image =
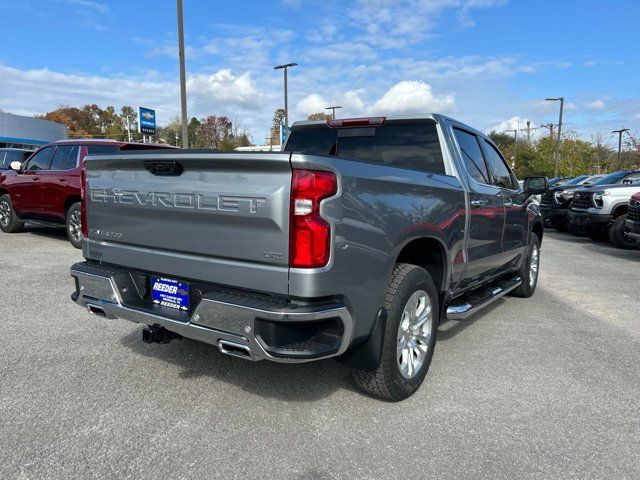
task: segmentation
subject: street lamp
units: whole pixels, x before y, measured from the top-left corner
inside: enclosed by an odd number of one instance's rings
[[[185,64],[184,43],[183,14],[182,0],[177,0],[177,19],[178,23],[179,57],[180,79],[181,109],[181,113],[182,117],[181,121],[182,125],[182,140],[183,148],[188,148],[188,135],[187,114],[186,91],[186,81]]]
[[[284,71],[284,97],[285,109],[284,107],[285,113],[285,132],[288,133],[288,91],[287,76],[287,72],[289,67],[293,67],[299,65],[296,63],[289,63],[287,64],[279,65],[274,67],[273,66],[274,70],[278,70],[283,69]]]
[[[610,133],[616,133],[619,135],[618,150],[617,161],[620,162],[622,141],[621,143],[623,133],[629,131],[629,129],[627,128],[622,128],[624,129],[616,130],[615,130]]]
[[[559,119],[558,124],[557,142],[554,157],[554,177],[558,177],[558,167],[560,154],[561,136],[562,122],[564,101],[564,97],[559,97],[557,98],[546,98],[545,101],[559,101],[560,103]]]
[[[329,107],[325,107],[326,110],[332,110],[332,117],[335,121],[336,115],[335,116],[336,109],[344,108],[341,106],[331,106]]]

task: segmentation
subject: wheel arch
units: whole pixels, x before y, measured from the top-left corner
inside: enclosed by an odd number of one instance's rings
[[[449,257],[446,247],[439,239],[429,236],[425,236],[407,240],[402,246],[396,256],[394,264],[401,263],[406,263],[420,266],[429,272],[439,292],[442,293],[446,291],[448,287],[450,270],[448,265]]]
[[[73,204],[81,202],[81,197],[78,195],[73,195],[68,197],[65,201],[63,208],[65,218],[67,217],[68,211]]]
[[[612,218],[614,219],[620,216],[628,213],[628,207],[629,207],[628,203],[623,203],[615,206],[612,210]]]

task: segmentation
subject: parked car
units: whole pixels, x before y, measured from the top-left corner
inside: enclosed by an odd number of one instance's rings
[[[71,298],[94,314],[109,318],[118,317],[148,325],[143,329],[143,341],[164,343],[179,335],[216,345],[223,353],[251,360],[302,362],[338,357],[352,366],[355,383],[368,394],[390,400],[402,400],[417,390],[426,375],[435,347],[437,326],[441,318],[463,319],[508,293],[521,297],[532,297],[537,286],[543,223],[537,204],[529,197],[547,191],[546,177],[526,178],[524,191],[492,140],[474,129],[441,115],[415,117],[350,119],[295,123],[283,153],[141,152],[92,157],[86,161],[84,262],[70,268],[77,289]]]
[[[0,228],[3,232],[12,233],[21,231],[26,221],[55,226],[66,226],[68,240],[77,248],[81,248],[82,242],[80,205],[81,197],[81,173],[84,157],[89,154],[104,154],[124,151],[174,148],[160,145],[120,142],[105,140],[64,140],[43,146],[29,157],[25,164],[19,159],[10,164],[11,170],[4,173],[0,178]]]
[[[625,223],[628,210],[629,200],[632,195],[640,190],[640,171],[631,171],[625,170],[608,175],[593,185],[576,190],[573,202],[568,215],[568,221],[583,231],[592,239],[596,241],[609,240],[615,245],[621,248],[636,248],[636,244],[625,235]]]
[[[640,245],[640,191],[631,197],[626,220],[626,234],[629,239],[633,240]]]
[[[33,151],[31,150],[15,148],[0,148],[0,172],[3,171],[9,170],[12,162],[18,162],[22,163],[29,158]]]
[[[605,175],[581,175],[570,180],[562,185],[551,187],[547,193],[541,197],[541,211],[546,223],[559,231],[566,231],[568,227],[567,224],[567,213],[571,205],[575,191],[578,187],[592,185]]]

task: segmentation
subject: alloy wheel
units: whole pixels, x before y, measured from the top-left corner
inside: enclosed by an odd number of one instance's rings
[[[0,204],[0,223],[3,227],[7,227],[10,221],[11,215],[11,208],[7,201],[1,201]]]
[[[537,245],[534,245],[532,250],[530,262],[529,273],[529,283],[532,288],[535,284],[537,279],[539,267],[539,250]]]
[[[79,242],[82,238],[81,212],[76,210],[71,215],[69,221],[69,231],[71,236],[75,242]]]
[[[433,315],[430,297],[425,291],[419,290],[412,294],[404,307],[397,335],[397,360],[400,371],[405,378],[410,379],[419,373],[426,359],[432,332],[432,321]]]

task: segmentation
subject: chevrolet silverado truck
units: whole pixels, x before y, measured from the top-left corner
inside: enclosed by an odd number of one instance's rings
[[[117,152],[121,150],[132,150],[166,148],[175,148],[165,145],[161,145],[121,142],[105,139],[75,139],[59,141],[45,145],[31,155],[23,163],[23,155],[7,164],[10,169],[0,176],[0,229],[6,233],[19,233],[27,222],[49,226],[66,228],[67,236],[71,244],[78,249],[82,247],[81,222],[81,173],[84,157],[90,154]]]
[[[568,215],[568,222],[584,232],[594,241],[604,241],[608,240],[616,246],[625,249],[634,249],[638,247],[636,242],[626,235],[625,228],[630,196],[640,191],[640,171],[622,171],[610,175],[617,175],[618,180],[613,184],[602,184],[609,181],[606,176],[594,185],[576,190],[573,202]]]
[[[413,394],[423,382],[434,352],[437,326],[442,318],[462,320],[506,294],[530,298],[537,286],[543,223],[538,204],[531,197],[546,192],[548,181],[545,177],[527,177],[522,188],[492,140],[474,129],[439,114],[416,117],[344,119],[295,123],[283,152],[219,153],[211,151],[123,152],[113,155],[96,155],[86,160],[83,196],[84,262],[71,266],[76,288],[71,298],[94,315],[143,323],[143,341],[163,343],[180,336],[207,342],[224,353],[245,359],[281,362],[304,362],[336,357],[352,366],[354,382],[366,393],[395,402]]]
[[[640,247],[640,191],[631,197],[626,220],[626,235],[629,239],[634,240]]]

